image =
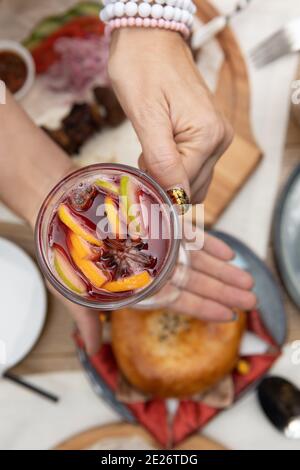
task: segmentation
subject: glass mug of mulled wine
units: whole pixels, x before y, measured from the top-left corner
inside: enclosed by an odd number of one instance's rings
[[[168,305],[177,298],[186,281],[186,275],[189,263],[189,257],[181,242],[180,223],[176,208],[167,194],[149,175],[138,169],[119,164],[96,164],[78,170],[67,176],[54,187],[45,200],[38,215],[35,234],[38,262],[47,279],[60,293],[70,300],[83,306],[104,310],[113,310],[135,305],[139,308],[154,308]]]

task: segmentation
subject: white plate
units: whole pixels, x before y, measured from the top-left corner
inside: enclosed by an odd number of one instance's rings
[[[20,248],[13,243],[3,238],[0,238],[0,373],[10,368],[22,360],[30,351],[39,337],[45,320],[47,303],[46,296],[46,289],[39,271],[37,267],[30,257]]]

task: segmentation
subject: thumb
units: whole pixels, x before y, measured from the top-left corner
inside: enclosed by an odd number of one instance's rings
[[[99,311],[92,310],[71,302],[56,291],[48,281],[47,286],[52,294],[59,298],[66,308],[68,312],[73,319],[80,333],[86,349],[88,355],[92,355],[96,354],[99,350],[101,346],[102,342],[102,324],[99,318]]]
[[[142,129],[137,129],[137,133],[142,147],[142,155],[139,162],[141,166],[145,168],[149,173],[166,191],[177,187],[180,187],[184,189],[188,197],[190,197],[190,191],[189,180],[180,155],[177,149],[172,132],[169,126],[162,125],[153,127],[153,123],[148,126],[144,125]]]
[[[94,311],[74,304],[75,305],[68,306],[68,310],[73,318],[80,333],[86,349],[88,355],[91,356],[99,352],[101,346],[102,340],[102,324],[99,318],[99,312]]]

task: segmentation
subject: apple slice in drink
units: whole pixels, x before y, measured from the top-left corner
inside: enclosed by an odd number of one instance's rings
[[[101,179],[98,179],[93,183],[97,186],[102,189],[106,192],[108,192],[112,193],[116,195],[119,195],[119,187],[114,183],[113,182]]]
[[[108,282],[104,284],[103,288],[111,292],[122,292],[134,290],[143,288],[147,286],[152,281],[152,277],[150,275],[147,271],[143,271],[143,272],[119,279],[115,281]]]
[[[58,215],[60,219],[70,230],[78,235],[88,242],[94,245],[98,246],[102,246],[102,241],[97,238],[87,227],[84,227],[83,223],[80,218],[75,216],[71,211],[67,205],[62,203],[59,207],[58,211]]]
[[[68,245],[70,254],[74,262],[79,269],[94,287],[101,288],[108,279],[104,272],[96,265],[93,261],[84,259],[79,257],[73,246],[70,241]]]
[[[114,201],[110,196],[105,196],[105,210],[108,222],[109,222],[110,234],[109,238],[122,238],[126,237],[126,229],[125,225],[123,221],[120,217],[121,214],[116,205]]]
[[[86,294],[87,290],[86,286],[82,279],[78,275],[73,267],[67,257],[61,249],[55,247],[53,250],[53,260],[54,266],[58,275],[66,286],[71,290],[79,294]]]
[[[144,236],[144,227],[142,215],[142,211],[140,205],[140,201],[138,195],[138,189],[137,187],[129,176],[122,176],[120,180],[120,203],[123,210],[127,219],[128,231],[132,239],[140,238]]]

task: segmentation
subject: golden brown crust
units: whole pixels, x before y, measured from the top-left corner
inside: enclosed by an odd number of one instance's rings
[[[112,345],[117,362],[122,372],[129,382],[144,393],[162,397],[187,397],[206,390],[215,384],[233,369],[238,358],[240,340],[245,327],[245,313],[239,313],[237,321],[227,323],[207,323],[191,317],[175,314],[167,310],[156,310],[150,311],[123,309],[112,314]]]

